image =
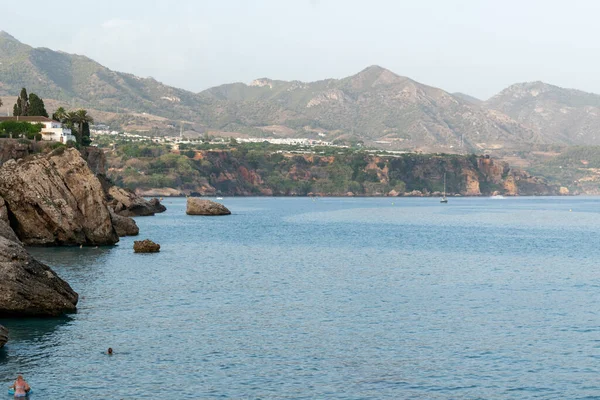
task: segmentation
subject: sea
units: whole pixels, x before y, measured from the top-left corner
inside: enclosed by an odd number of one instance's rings
[[[77,312],[57,319],[0,320],[10,331],[10,341],[0,351],[0,380],[7,388],[20,372],[31,385],[36,399],[581,399],[600,399],[600,197],[450,198],[447,205],[434,198],[247,198],[220,199],[232,212],[231,216],[209,217],[185,215],[185,199],[166,199],[167,213],[137,218],[140,236],[122,238],[116,247],[30,248],[32,255],[49,265],[81,295]],[[162,245],[159,254],[133,254],[133,241],[148,238]]]

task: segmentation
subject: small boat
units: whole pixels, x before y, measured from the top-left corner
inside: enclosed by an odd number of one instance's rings
[[[217,200],[223,200],[223,197],[216,197]]]
[[[444,173],[444,185],[443,196],[441,200],[440,199],[440,203],[448,203],[448,199],[446,197],[446,173]]]

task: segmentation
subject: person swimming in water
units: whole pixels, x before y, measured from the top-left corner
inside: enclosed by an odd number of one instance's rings
[[[31,389],[28,383],[23,379],[22,375],[18,375],[16,380],[12,386],[9,387],[14,389],[14,396],[15,398],[20,397],[26,397],[28,393]]]
[[[107,351],[108,356],[109,355],[113,355],[113,350],[110,346]]]

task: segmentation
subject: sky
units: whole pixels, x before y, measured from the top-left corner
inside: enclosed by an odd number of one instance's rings
[[[310,81],[349,76],[371,65],[379,65],[396,73],[451,92],[463,92],[485,100],[513,83],[539,80],[559,86],[600,93],[600,23],[600,1],[594,0],[226,0],[106,0],[93,2],[65,0],[29,0],[16,7],[1,7],[0,28],[29,45],[85,55],[114,70],[152,77],[167,84],[196,92],[225,83],[240,82],[248,83],[257,78]]]

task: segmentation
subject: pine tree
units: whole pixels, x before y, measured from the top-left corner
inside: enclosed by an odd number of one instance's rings
[[[28,116],[41,116],[48,117],[48,114],[45,108],[44,102],[40,97],[33,93],[29,94],[29,105],[27,113]]]
[[[13,116],[26,116],[28,115],[29,103],[27,92],[25,88],[22,88],[21,92],[14,107],[13,108]]]

